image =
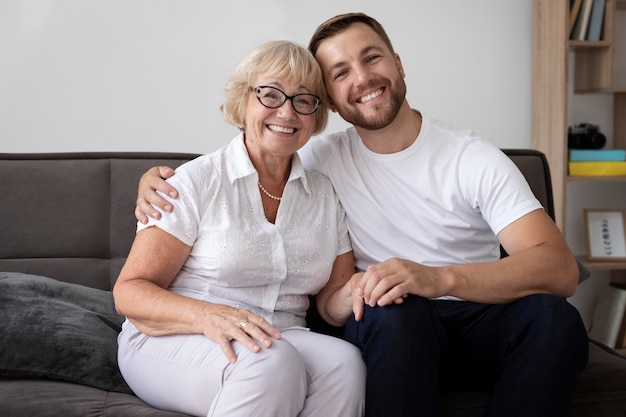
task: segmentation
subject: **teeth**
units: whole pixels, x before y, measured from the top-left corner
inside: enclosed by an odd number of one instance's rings
[[[295,129],[293,128],[289,128],[276,125],[268,125],[268,128],[273,131],[280,133],[286,133],[290,134],[295,132]]]
[[[381,95],[382,94],[382,90],[378,90],[374,92],[361,98],[359,101],[362,103],[368,102],[369,101]]]

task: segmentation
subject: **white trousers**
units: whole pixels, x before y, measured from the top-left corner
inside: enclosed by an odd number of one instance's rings
[[[281,340],[273,340],[273,346],[254,354],[238,342],[232,342],[237,358],[236,364],[230,364],[217,344],[203,335],[179,335],[152,337],[141,334],[130,322],[126,321],[118,339],[118,359],[121,372],[128,384],[138,397],[156,408],[198,416],[223,417],[249,417],[253,416],[274,417],[361,417],[364,412],[366,370],[359,350],[351,344],[340,339],[301,329],[283,330]]]

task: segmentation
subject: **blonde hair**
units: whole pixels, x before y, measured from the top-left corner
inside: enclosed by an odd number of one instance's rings
[[[245,129],[244,124],[248,94],[253,93],[250,89],[259,74],[263,74],[305,85],[312,89],[311,93],[320,97],[320,104],[318,110],[314,113],[316,118],[313,135],[323,131],[328,121],[329,102],[324,85],[321,69],[313,56],[307,49],[289,41],[270,41],[259,46],[240,62],[227,82],[224,90],[226,98],[224,103],[220,108],[224,118],[227,122],[243,130]]]

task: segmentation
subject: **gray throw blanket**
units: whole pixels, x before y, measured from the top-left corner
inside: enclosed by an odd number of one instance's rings
[[[63,282],[51,278],[12,272],[0,272],[0,377],[43,378],[55,379],[89,386],[105,390],[133,394],[120,373],[117,363],[117,336],[124,318],[116,313],[111,292]]]

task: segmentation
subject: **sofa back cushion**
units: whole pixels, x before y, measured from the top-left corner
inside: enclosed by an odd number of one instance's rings
[[[30,154],[0,154],[0,193],[4,202],[0,205],[0,271],[10,271],[47,276],[63,281],[81,284],[100,289],[110,289],[118,276],[134,237],[136,225],[134,210],[138,182],[141,175],[152,166],[161,165],[176,167],[198,155],[177,153],[110,153]]]

